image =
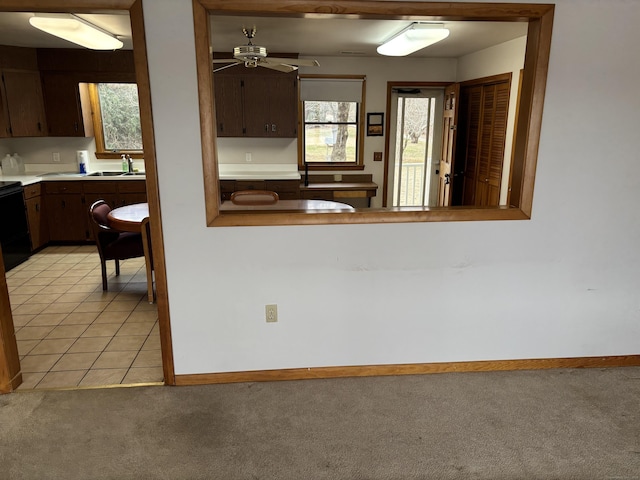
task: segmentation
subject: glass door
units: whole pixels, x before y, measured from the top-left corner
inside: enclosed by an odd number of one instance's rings
[[[395,207],[402,206],[433,206],[437,204],[438,177],[437,172],[441,153],[443,105],[443,89],[402,87],[394,89],[392,93],[390,152],[390,179],[393,184],[391,205]]]

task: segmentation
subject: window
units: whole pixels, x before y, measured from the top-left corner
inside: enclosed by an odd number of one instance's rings
[[[358,103],[352,102],[303,101],[304,109],[304,161],[308,163],[320,163],[324,162],[337,163],[357,163],[357,141],[359,124],[357,120],[358,116]]]
[[[96,144],[96,157],[101,158],[119,158],[122,152],[130,153],[133,158],[142,158],[142,140],[137,85],[129,83],[100,83],[89,85],[89,89],[91,102]]]
[[[285,0],[273,0],[269,2],[252,2],[250,6],[243,9],[229,0],[193,0],[198,75],[203,165],[206,180],[218,178],[212,85],[211,40],[210,22],[213,16],[254,15],[259,17],[316,18],[332,18],[347,19],[372,18],[409,21],[413,19],[436,18],[442,21],[474,21],[527,22],[526,52],[522,74],[512,151],[511,184],[509,207],[394,207],[336,214],[316,213],[229,214],[220,212],[220,186],[218,181],[205,181],[207,226],[334,224],[355,223],[391,223],[414,222],[520,220],[530,219],[531,214],[535,175],[553,23],[554,5],[533,3],[438,2],[380,2],[369,0],[354,0],[340,5],[340,12],[327,13],[325,7],[312,2],[292,2]],[[316,166],[311,168],[336,169],[328,163],[326,167]],[[299,150],[299,164],[302,164],[303,153]],[[366,110],[361,103],[360,116]],[[359,148],[359,154],[363,156],[363,148]],[[302,127],[298,133],[302,137]]]
[[[363,95],[364,77],[312,76],[306,77],[300,76],[300,94],[303,129],[300,153],[300,166],[304,167],[306,163],[310,168],[321,167],[334,169],[351,168],[362,168],[361,150],[363,117]]]

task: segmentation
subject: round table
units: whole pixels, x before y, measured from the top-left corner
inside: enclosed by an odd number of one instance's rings
[[[149,217],[149,212],[148,203],[139,203],[135,204],[127,205],[113,209],[107,216],[108,222],[111,228],[122,231],[135,232],[140,232],[143,220]]]

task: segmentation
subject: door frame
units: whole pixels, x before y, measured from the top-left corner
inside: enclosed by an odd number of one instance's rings
[[[175,385],[175,374],[169,312],[165,257],[162,229],[153,122],[152,115],[150,85],[145,36],[142,0],[5,0],[0,7],[0,11],[15,12],[59,12],[94,13],[101,10],[128,10],[131,24],[136,81],[138,86],[141,123],[143,142],[147,193],[153,249],[153,257],[156,285],[158,313],[164,380],[164,384]],[[6,352],[18,347],[13,330],[13,320],[10,308],[0,310],[0,341],[4,342],[6,348],[0,348],[0,393],[8,393],[16,389],[22,382],[21,372],[12,372],[15,366]],[[0,284],[7,281],[4,269],[0,267]]]
[[[453,82],[430,82],[408,81],[389,81],[387,84],[387,90],[386,111],[391,112],[392,93],[394,88],[445,88]],[[383,208],[388,207],[389,176],[390,158],[390,144],[391,122],[391,115],[386,115],[385,126],[384,166],[384,175],[382,191]]]

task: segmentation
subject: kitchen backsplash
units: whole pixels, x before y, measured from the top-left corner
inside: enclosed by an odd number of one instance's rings
[[[30,137],[28,138],[12,138],[0,139],[0,150],[1,158],[8,154],[18,153],[24,161],[26,172],[58,171],[63,172],[75,171],[78,169],[76,154],[77,150],[88,150],[89,157],[88,171],[108,170],[117,171],[121,170],[121,160],[99,160],[95,158],[95,142],[93,137]],[[140,171],[144,171],[144,162],[141,158],[134,161],[134,168]],[[56,163],[53,159],[53,153],[58,153],[60,161]]]
[[[259,138],[217,138],[218,157],[219,163],[224,164],[297,164],[297,139],[293,138],[263,139]]]

